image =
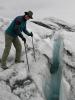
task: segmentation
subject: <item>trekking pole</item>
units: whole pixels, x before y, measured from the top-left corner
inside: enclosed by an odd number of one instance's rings
[[[28,71],[30,71],[29,66],[28,59],[26,47],[25,42],[24,44],[26,56],[26,58],[28,69]]]
[[[33,37],[32,36],[32,42],[33,48],[34,58],[36,62],[35,51],[34,45],[33,41]]]

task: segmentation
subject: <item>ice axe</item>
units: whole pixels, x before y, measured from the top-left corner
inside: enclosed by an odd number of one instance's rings
[[[32,80],[33,81],[31,77],[29,64],[28,60],[27,51],[26,43],[24,42],[25,51],[26,55],[26,59],[28,68],[28,72],[27,76],[25,80],[25,85],[27,85],[31,84]]]
[[[28,59],[27,53],[27,49],[25,41],[24,44],[26,56],[26,59],[28,68],[28,72],[30,72]]]
[[[33,50],[35,62],[36,62],[35,51],[33,40],[33,36],[32,39]]]

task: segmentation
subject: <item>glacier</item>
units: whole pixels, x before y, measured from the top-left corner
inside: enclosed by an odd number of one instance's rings
[[[28,69],[26,57],[24,45],[22,41],[21,40],[22,46],[22,59],[26,60],[22,63],[15,64],[9,67],[10,68],[4,71],[0,68],[0,100],[43,100],[75,100],[74,91],[74,87],[75,80],[74,82],[75,58],[75,49],[74,45],[75,41],[75,30],[74,25],[72,25],[61,20],[54,18],[45,18],[45,19],[37,21],[35,21],[33,20],[28,22],[27,25],[28,30],[33,32],[34,36],[33,40],[34,44],[36,61],[35,62],[33,48],[32,43],[32,39],[24,34],[27,40],[28,47],[27,49],[27,53],[29,65],[30,72],[28,72]],[[1,33],[0,40],[0,58],[1,58],[3,51],[5,43],[4,42],[4,31],[10,23],[12,21],[6,18],[0,18],[0,35]],[[10,65],[14,62],[15,50],[13,46],[12,47],[7,62],[8,65]],[[51,74],[50,69],[57,71],[53,74]]]

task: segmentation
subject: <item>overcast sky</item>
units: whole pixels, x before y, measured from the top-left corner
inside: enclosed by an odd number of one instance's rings
[[[34,19],[38,18],[36,19],[47,17],[51,16],[49,17],[54,17],[65,20],[66,21],[70,23],[71,23],[75,24],[75,0],[0,0],[0,16],[12,18],[17,17],[15,16],[20,15],[24,13],[24,11],[32,10],[34,13]]]

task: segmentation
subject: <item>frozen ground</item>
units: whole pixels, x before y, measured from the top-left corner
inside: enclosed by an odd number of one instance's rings
[[[58,100],[75,100],[75,58],[75,45],[74,47],[75,41],[75,32],[74,26],[63,21],[55,18],[45,18],[45,19],[37,21],[34,22],[37,24],[31,23],[33,22],[28,22],[27,26],[28,30],[33,32],[34,36],[34,43],[35,51],[36,61],[35,63],[34,57],[32,41],[32,38],[29,37],[25,35],[25,36],[27,40],[28,47],[27,51],[30,73],[28,73],[27,68],[26,58],[24,45],[22,41],[21,40],[22,46],[22,60],[23,58],[25,62],[24,63],[16,64],[13,65],[8,69],[4,71],[0,68],[0,100],[50,100],[50,95],[52,95]],[[4,46],[4,31],[7,27],[10,22],[10,20],[5,18],[0,18],[0,59],[1,57],[3,52]],[[60,65],[58,70],[56,74],[52,75],[51,75],[50,71],[51,65],[53,61],[54,54],[60,54],[60,57],[62,58],[59,59]],[[7,62],[8,66],[9,65],[14,62],[15,54],[15,50],[13,46],[12,47]],[[61,46],[61,47],[58,53],[57,51],[58,49],[57,46],[62,44],[60,41],[57,40],[61,40],[63,44],[64,42],[64,46]],[[28,76],[32,77],[27,80],[26,80]],[[53,90],[54,87],[57,91]],[[53,95],[51,91],[53,91],[54,95]],[[56,56],[57,58],[58,60],[58,56]],[[35,25],[38,24],[40,25]],[[62,52],[61,50],[62,48]]]

